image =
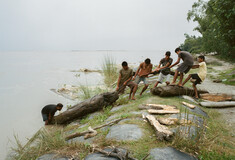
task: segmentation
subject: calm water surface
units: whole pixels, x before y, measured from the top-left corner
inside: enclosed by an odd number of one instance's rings
[[[48,104],[55,104],[59,102],[63,103],[65,106],[74,104],[77,102],[69,100],[50,91],[51,88],[61,88],[64,84],[77,85],[82,84],[95,85],[103,83],[102,76],[98,73],[83,74],[82,72],[80,77],[75,76],[76,72],[71,72],[71,70],[78,70],[81,68],[96,69],[100,69],[103,60],[105,56],[110,55],[115,59],[118,64],[125,60],[136,66],[147,57],[151,59],[154,65],[158,64],[161,58],[164,57],[164,51],[78,51],[74,52],[0,52],[0,122],[0,129],[1,133],[0,140],[0,159],[4,159],[4,158],[9,150],[9,147],[14,146],[14,141],[13,134],[17,135],[22,142],[25,142],[27,138],[29,138],[39,129],[43,126],[40,110],[41,111],[42,107]],[[176,55],[172,50],[172,57],[176,60]],[[65,110],[66,106],[62,109]]]

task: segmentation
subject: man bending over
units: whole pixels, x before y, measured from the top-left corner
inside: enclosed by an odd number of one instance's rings
[[[50,124],[52,119],[53,119],[55,113],[58,109],[60,111],[62,109],[63,105],[60,103],[59,103],[56,105],[53,104],[47,105],[41,110],[42,118],[43,116],[43,121],[45,121],[45,125],[46,125]]]
[[[122,63],[122,68],[119,72],[119,76],[117,84],[117,86],[116,90],[120,93],[124,93],[124,91],[127,85],[130,89],[129,99],[135,100],[135,95],[138,85],[132,81],[133,71],[133,70],[128,67],[128,65],[126,61],[125,61],[123,62]]]
[[[176,80],[178,76],[178,73],[180,73],[180,79],[178,83],[178,86],[182,86],[182,81],[184,76],[184,72],[186,75],[192,67],[194,62],[193,57],[190,53],[185,51],[181,51],[181,49],[180,48],[176,48],[175,51],[176,54],[178,54],[178,59],[174,64],[169,67],[170,68],[171,68],[179,63],[182,58],[183,62],[184,63],[181,63],[177,69],[176,69],[173,80],[171,84],[171,85],[175,85]]]
[[[152,68],[153,64],[152,66],[151,61],[148,57],[145,61],[140,64],[138,70],[137,70],[135,75],[133,79],[134,81],[135,79],[137,84],[139,84],[142,80],[144,84],[144,87],[141,92],[140,95],[140,97],[147,88],[148,88],[149,84],[148,85],[147,79],[148,75],[152,72]]]

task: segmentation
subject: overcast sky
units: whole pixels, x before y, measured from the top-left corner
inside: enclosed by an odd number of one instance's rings
[[[190,10],[192,5],[196,0],[0,0],[0,51],[28,51],[61,50],[65,51],[74,50],[166,50],[174,48],[184,41],[184,33],[199,35],[192,29],[197,25],[186,20],[188,10]]]

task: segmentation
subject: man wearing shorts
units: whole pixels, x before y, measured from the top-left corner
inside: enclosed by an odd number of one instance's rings
[[[170,58],[171,52],[169,51],[168,50],[165,54],[165,58],[161,59],[159,64],[157,68],[155,70],[156,72],[160,71],[160,73],[157,81],[155,85],[154,84],[154,88],[157,87],[158,84],[163,82],[163,81],[166,77],[166,84],[169,85],[170,83],[170,70],[169,66],[172,64],[173,60],[174,59]],[[162,64],[162,68],[161,66]]]
[[[137,70],[133,79],[138,85],[142,80],[144,84],[145,85],[140,94],[140,96],[142,95],[144,91],[148,88],[149,84],[148,85],[147,79],[148,75],[152,72],[152,68],[153,64],[152,66],[151,61],[148,57],[145,61],[140,64],[138,70]]]
[[[130,89],[129,99],[135,100],[135,95],[138,85],[132,81],[133,74],[133,70],[128,67],[128,65],[126,61],[125,61],[123,62],[122,63],[122,68],[119,72],[119,76],[117,84],[117,86],[116,90],[120,93],[124,93],[124,91],[127,85],[131,90]]]
[[[52,105],[46,105],[41,111],[42,116],[43,120],[44,122],[45,120],[45,125],[51,124],[50,123],[53,118],[56,111],[59,110],[59,112],[62,108],[64,106],[60,103],[56,104],[58,105],[50,104]]]
[[[192,69],[199,68],[199,69],[198,73],[194,74],[190,74],[185,80],[182,85],[183,86],[188,80],[192,78],[193,86],[195,93],[195,98],[197,99],[199,98],[197,90],[196,85],[201,83],[206,78],[207,70],[206,64],[205,61],[205,57],[203,56],[199,56],[198,59],[199,64],[198,65],[194,65],[193,64]]]
[[[178,73],[180,73],[180,79],[178,83],[178,86],[182,86],[182,81],[184,76],[184,72],[186,75],[192,67],[194,62],[193,57],[190,53],[185,51],[181,51],[181,49],[180,48],[176,48],[175,51],[176,54],[178,54],[178,59],[174,64],[169,67],[170,68],[171,68],[176,65],[180,62],[180,59],[184,60],[183,61],[176,70],[174,76],[173,80],[171,84],[171,85],[175,85],[176,80],[178,76]]]

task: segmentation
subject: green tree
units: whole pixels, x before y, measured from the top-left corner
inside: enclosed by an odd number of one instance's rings
[[[193,4],[192,9],[188,13],[187,20],[192,20],[198,23],[198,26],[194,29],[200,33],[201,33],[202,37],[198,37],[186,36],[185,42],[183,46],[190,42],[192,47],[194,43],[201,45],[200,50],[207,52],[213,52],[215,51],[221,55],[221,57],[235,58],[235,0],[209,0],[208,2],[201,0],[199,0]]]

